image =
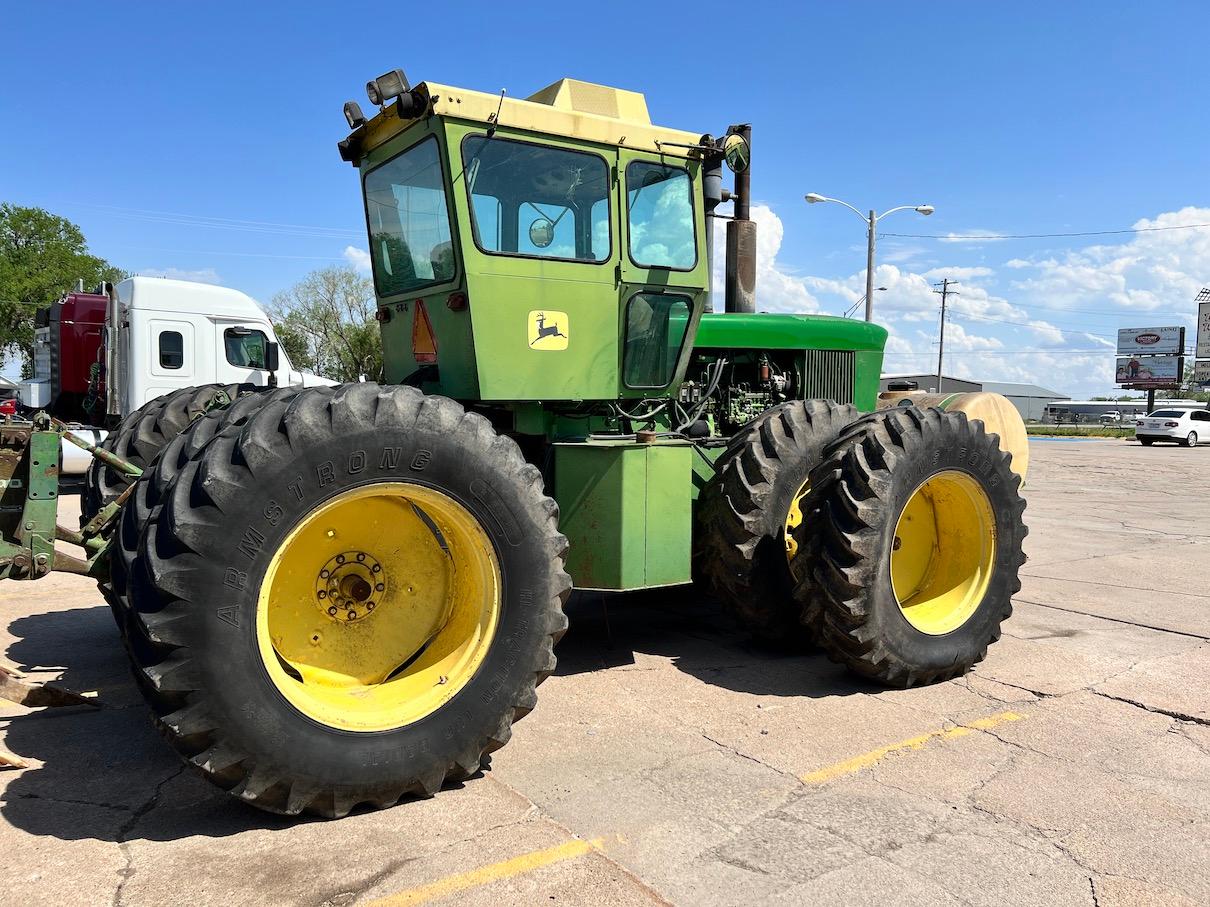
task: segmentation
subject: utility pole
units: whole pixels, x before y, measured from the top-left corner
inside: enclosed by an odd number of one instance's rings
[[[956,291],[950,291],[949,286],[958,285],[958,281],[944,278],[939,284],[934,284],[942,289],[933,291],[941,296],[941,311],[939,345],[937,373],[938,377],[937,393],[942,393],[942,387],[944,340],[944,335],[947,299],[948,295],[961,295]]]

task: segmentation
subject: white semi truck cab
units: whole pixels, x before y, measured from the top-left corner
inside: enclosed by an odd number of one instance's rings
[[[207,284],[158,278],[136,277],[121,281],[115,288],[120,314],[118,360],[124,366],[114,371],[118,376],[117,397],[122,415],[175,388],[214,383],[226,384],[245,382],[263,386],[269,384],[268,347],[278,341],[267,315],[252,298],[237,290]],[[284,352],[280,352],[277,380],[280,385],[310,386],[334,383],[293,368]]]
[[[202,283],[136,275],[98,293],[70,293],[37,314],[33,378],[18,385],[19,401],[30,410],[45,410],[58,419],[90,428],[97,441],[124,416],[155,398],[179,388],[209,384],[250,383],[261,386],[272,384],[270,366],[277,360],[274,377],[278,385],[308,386],[327,385],[333,382],[295,368],[280,348],[272,325],[260,304],[239,290]],[[65,449],[63,471],[69,474],[87,465],[88,457],[76,448]]]

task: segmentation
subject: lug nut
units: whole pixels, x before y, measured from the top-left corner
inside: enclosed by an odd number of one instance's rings
[[[384,591],[385,587],[383,583],[377,583],[375,586],[376,591],[380,592]]]
[[[375,563],[372,567],[372,572],[377,573],[381,571],[381,567],[379,564]]]
[[[335,616],[338,610],[334,605],[333,607],[329,607],[327,613],[331,616]]]
[[[364,553],[358,553],[356,556],[357,561],[360,562],[364,561],[365,557]]]
[[[327,578],[330,576],[330,572],[326,569],[320,571],[320,578]]]
[[[336,560],[338,564],[342,564],[345,562],[345,558],[343,554],[341,554],[336,556]]]
[[[317,594],[320,599],[326,598],[328,594],[327,591],[320,589]]]
[[[348,621],[352,621],[356,619],[357,615],[356,611],[351,610],[347,612],[346,618]]]

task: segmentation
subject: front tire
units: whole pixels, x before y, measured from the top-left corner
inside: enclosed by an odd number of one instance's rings
[[[800,506],[811,470],[818,464],[826,447],[860,414],[854,407],[823,400],[791,401],[772,407],[738,432],[715,464],[715,474],[703,489],[698,502],[695,548],[696,572],[705,579],[713,593],[741,625],[767,646],[792,647],[809,640],[794,602],[790,562],[797,552],[793,529],[805,518]]]
[[[179,754],[214,782],[252,805],[274,812],[343,816],[358,804],[386,807],[408,794],[430,796],[448,780],[463,780],[479,770],[483,757],[509,740],[512,723],[535,707],[535,687],[554,670],[553,645],[567,627],[562,608],[572,585],[563,568],[566,540],[557,530],[557,507],[544,493],[541,472],[524,461],[516,444],[452,401],[410,388],[358,384],[269,403],[243,425],[224,428],[175,478],[149,522],[140,548],[150,582],[131,602],[161,660],[143,670],[161,729]]]
[[[890,686],[904,687],[947,679],[962,674],[985,656],[988,646],[1000,637],[1000,624],[1011,615],[1011,596],[1021,588],[1017,572],[1025,560],[1021,545],[1027,531],[1022,519],[1025,503],[1018,493],[1021,478],[1011,470],[1011,460],[980,422],[969,422],[963,413],[908,407],[871,413],[846,429],[811,475],[811,486],[821,508],[820,518],[802,524],[800,547],[818,553],[810,570],[804,570],[796,591],[819,641],[830,656],[860,674]]]

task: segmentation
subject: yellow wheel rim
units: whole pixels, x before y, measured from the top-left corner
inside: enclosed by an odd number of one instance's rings
[[[484,661],[500,616],[501,579],[497,554],[478,520],[462,505],[444,493],[423,486],[393,482],[368,485],[342,493],[315,509],[298,524],[275,552],[258,594],[257,627],[259,651],[273,684],[294,707],[313,720],[341,730],[371,732],[402,727],[436,711],[464,687]]]
[[[809,491],[809,480],[804,482],[793,497],[787,515],[784,526],[784,539],[787,562],[793,571],[793,560],[798,550],[798,544],[792,531],[802,524],[803,516],[800,504]]]
[[[893,591],[904,616],[913,627],[926,634],[943,635],[959,628],[974,614],[986,594],[994,568],[996,548],[996,527],[991,503],[982,487],[967,473],[949,469],[931,476],[913,492],[897,520],[890,566]]]

